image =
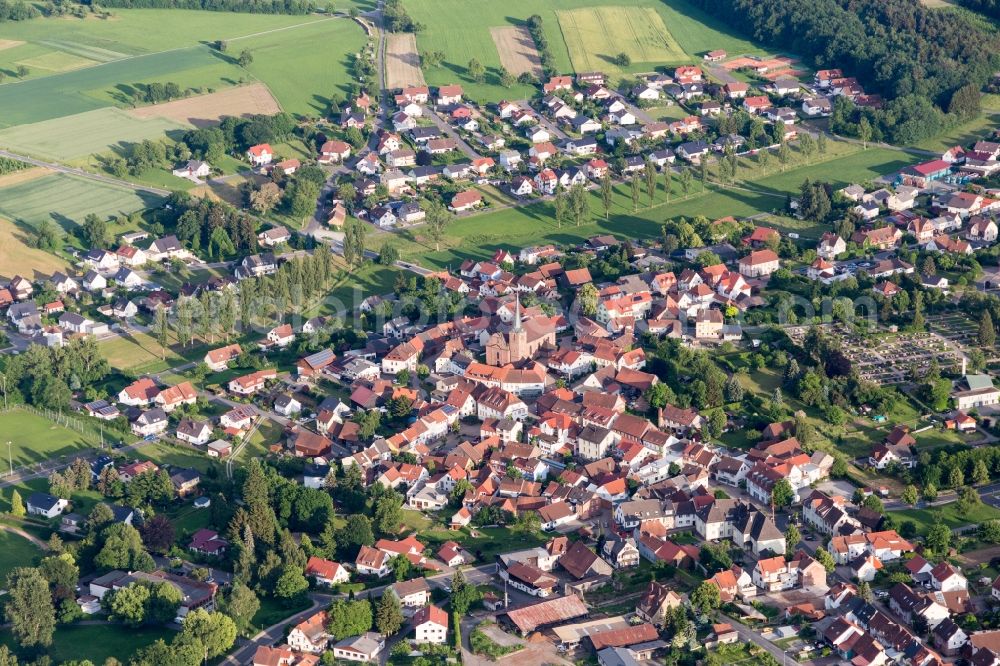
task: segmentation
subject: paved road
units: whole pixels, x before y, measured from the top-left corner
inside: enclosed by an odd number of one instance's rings
[[[427,118],[443,133],[456,141],[460,149],[471,159],[477,159],[481,157],[479,153],[473,149],[471,145],[462,138],[453,127],[436,113],[433,109],[428,106],[423,106],[423,115]]]
[[[171,192],[169,190],[141,185],[111,177],[86,171],[81,169],[66,166],[61,164],[39,160],[34,158],[18,154],[5,150],[0,150],[0,156],[24,162],[35,166],[44,167],[60,173],[77,176],[91,180],[134,190],[147,192],[161,196],[168,196]]]

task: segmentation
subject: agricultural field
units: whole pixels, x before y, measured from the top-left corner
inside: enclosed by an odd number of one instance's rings
[[[57,271],[65,271],[68,267],[68,263],[61,258],[46,251],[30,247],[29,242],[30,237],[29,230],[24,230],[8,220],[0,218],[0,237],[5,240],[0,244],[0,278],[9,279],[16,275],[21,275],[34,280],[42,276],[47,277]]]
[[[68,231],[75,229],[91,212],[105,218],[129,213],[158,205],[161,199],[154,195],[61,173],[54,173],[25,182],[0,188],[0,216],[10,220],[20,227],[37,227],[43,220],[47,220]]]
[[[165,136],[177,138],[191,127],[186,124],[163,117],[140,118],[120,109],[108,107],[82,113],[0,130],[0,146],[19,153],[43,159],[64,162],[74,162],[94,154],[103,153],[128,143],[139,142],[146,139],[158,140]]]
[[[537,48],[529,31],[524,26],[506,26],[490,28],[491,35],[500,57],[502,65],[512,74],[517,75],[527,72],[539,79],[543,73],[541,61]]]
[[[6,127],[59,118],[114,105],[129,106],[132,102],[133,84],[174,81],[184,88],[205,88],[212,89],[236,84],[246,73],[226,57],[207,46],[196,46],[173,51],[137,56],[51,76],[0,85],[0,107],[5,109],[0,124]]]
[[[199,45],[205,42],[232,38],[314,21],[320,17],[206,12],[184,10],[130,9],[114,9],[111,19],[59,17],[7,23],[4,28],[4,39],[0,46],[0,69],[12,77],[18,65],[29,66],[29,79],[49,76],[82,65],[95,65],[140,55]],[[8,85],[18,85],[9,79]]]
[[[465,0],[403,0],[413,19],[427,26],[418,36],[420,52],[440,50],[446,55],[443,66],[425,70],[424,74],[430,86],[459,82],[472,98],[481,101],[528,98],[535,90],[530,87],[517,84],[508,89],[500,85],[498,71],[502,61],[491,33],[492,28],[521,25],[534,13],[543,18],[543,29],[557,69],[568,74],[574,71],[568,40],[564,39],[557,12],[606,7],[616,12],[653,10],[666,30],[667,34],[689,61],[698,61],[705,51],[722,48],[733,54],[764,54],[763,50],[725,26],[719,21],[683,0],[554,0],[541,4],[533,0],[511,0],[501,3],[469,2]],[[466,76],[467,62],[475,56],[487,70],[485,83],[479,84]],[[610,64],[602,60],[597,69],[609,69]],[[624,49],[617,48],[608,52],[612,56]],[[652,64],[647,65],[638,69],[652,69]]]
[[[391,89],[401,88],[409,86],[425,85],[424,77],[420,67],[420,57],[417,49],[416,36],[411,33],[387,34],[385,59],[386,75],[386,85]]]
[[[349,73],[350,55],[360,51],[367,42],[367,36],[358,24],[348,19],[331,18],[284,30],[230,40],[229,52],[238,52],[248,48],[255,58],[248,68],[248,72],[266,85],[285,111],[298,115],[317,116],[327,112],[331,95],[338,94],[342,97],[351,78]]]
[[[625,53],[631,60],[634,67],[649,69],[655,64],[683,64],[688,58],[664,24],[660,15],[651,7],[626,7],[601,6],[595,7],[556,11],[558,21],[575,71],[622,71],[611,61],[619,53]]]
[[[8,412],[0,413],[0,437],[0,461],[0,469],[7,471],[10,465],[6,442],[11,441],[11,457],[15,468],[60,456],[70,454],[95,445],[95,439],[68,428],[63,427],[46,418],[27,411],[13,410]]]
[[[176,82],[181,88],[211,93],[256,78],[269,87],[283,108],[294,113],[314,115],[327,107],[329,95],[349,81],[346,54],[359,50],[367,39],[359,25],[346,18],[238,14],[173,10],[119,10],[111,20],[39,19],[20,23],[9,32],[24,44],[0,51],[0,69],[15,67],[19,50],[46,48],[52,53],[63,53],[69,48],[96,56],[95,49],[103,49],[104,62],[87,67],[19,80],[0,85],[0,107],[5,109],[0,125],[10,126],[53,119],[111,106],[132,107],[136,84]],[[256,58],[248,70],[238,67],[234,53],[248,48]],[[228,53],[221,53],[207,45],[218,38],[227,41]],[[327,52],[331,43],[338,45],[336,57],[323,59],[314,55]]]
[[[160,119],[197,127],[210,126],[229,116],[271,115],[280,112],[281,108],[267,87],[259,82],[248,85],[235,87],[204,95],[133,109],[126,112],[132,117],[146,120]]]

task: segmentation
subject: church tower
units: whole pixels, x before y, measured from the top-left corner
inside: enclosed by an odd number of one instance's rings
[[[516,299],[514,319],[514,325],[509,334],[510,361],[516,363],[530,357],[527,340],[527,334],[522,325],[519,295],[516,295]]]

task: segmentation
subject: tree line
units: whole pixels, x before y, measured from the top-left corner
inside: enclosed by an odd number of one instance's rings
[[[312,3],[301,0],[107,0],[103,0],[99,3],[102,7],[119,8],[148,8],[217,11],[263,14],[284,14],[303,15],[313,12],[317,9]],[[86,4],[94,4],[93,0],[85,0]]]
[[[1000,39],[958,13],[929,10],[913,0],[695,0],[700,7],[760,41],[804,56],[816,68],[841,68],[846,76],[856,76],[869,93],[882,94],[889,100],[883,109],[865,109],[877,134],[892,142],[905,143],[931,136],[957,120],[951,114],[967,113],[968,90],[978,91],[997,68]]]
[[[0,22],[27,20],[41,16],[39,10],[33,5],[23,1],[0,0]]]

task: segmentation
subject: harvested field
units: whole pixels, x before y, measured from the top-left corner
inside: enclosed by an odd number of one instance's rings
[[[386,57],[386,84],[389,89],[393,89],[426,84],[420,65],[419,51],[417,51],[416,38],[412,33],[387,34]]]
[[[266,85],[258,83],[221,90],[217,92],[129,110],[129,114],[140,119],[161,118],[189,124],[199,127],[210,126],[230,116],[270,115],[280,112],[281,108]]]
[[[0,188],[6,187],[28,182],[52,173],[52,170],[46,167],[33,167],[2,175],[0,175]]]
[[[783,56],[771,58],[759,58],[740,56],[731,59],[719,65],[728,71],[732,71],[745,68],[749,69],[764,68],[766,71],[788,69],[792,65],[797,62],[795,59]]]
[[[25,43],[24,41],[8,39],[0,39],[0,50],[2,50],[19,46]]]
[[[491,27],[490,32],[503,66],[510,72],[516,76],[526,72],[530,73],[539,79],[543,74],[541,61],[535,43],[526,27],[514,26],[508,27]]]
[[[68,263],[59,257],[46,251],[30,247],[28,243],[31,236],[30,230],[23,230],[13,223],[0,217],[0,236],[5,240],[0,245],[0,277],[9,279],[18,274],[25,276],[31,279],[36,279],[42,276],[49,277],[53,272],[67,269]]]

